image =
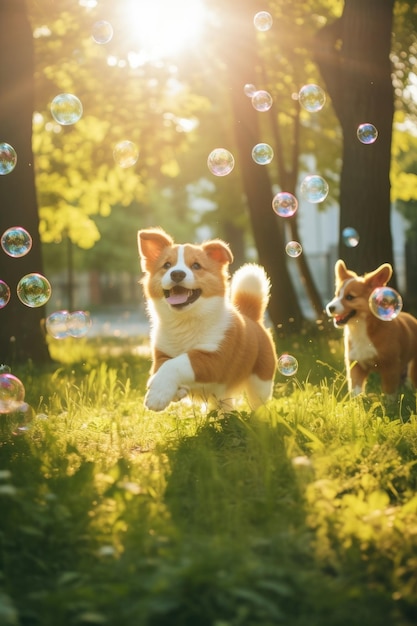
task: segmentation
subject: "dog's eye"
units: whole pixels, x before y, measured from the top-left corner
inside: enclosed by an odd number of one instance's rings
[[[202,267],[199,262],[195,262],[191,265],[191,269],[198,270],[202,268]]]
[[[355,298],[355,296],[351,294],[349,294],[346,296],[346,300],[351,301]]]
[[[171,262],[168,261],[164,263],[163,268],[164,269],[168,269],[172,266]]]

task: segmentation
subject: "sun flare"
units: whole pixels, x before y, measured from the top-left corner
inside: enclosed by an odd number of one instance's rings
[[[135,0],[131,0],[127,14],[130,24],[130,29],[142,51],[150,58],[161,58],[173,56],[188,48],[197,45],[203,30],[208,11],[201,0],[149,0],[145,2]]]

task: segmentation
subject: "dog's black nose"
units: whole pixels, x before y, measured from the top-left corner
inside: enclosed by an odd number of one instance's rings
[[[183,270],[173,270],[170,274],[171,279],[176,283],[179,283],[185,278],[186,274]]]
[[[326,309],[328,313],[333,313],[335,310],[335,306],[333,305],[328,306],[330,305],[328,305]]]

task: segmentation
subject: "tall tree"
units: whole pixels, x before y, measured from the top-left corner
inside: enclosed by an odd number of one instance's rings
[[[390,181],[391,143],[394,103],[390,56],[393,21],[394,0],[345,0],[343,12],[340,18],[322,28],[317,37],[316,59],[318,63],[343,131],[343,164],[340,183],[340,233],[346,227],[354,227],[360,235],[360,244],[354,248],[343,247],[341,236],[339,253],[354,270],[363,273],[383,262],[393,263],[393,250],[390,223]],[[357,139],[357,128],[364,123],[372,123],[378,131],[377,140],[368,146]]]
[[[9,286],[12,293],[10,301],[0,312],[0,361],[9,365],[29,359],[36,363],[45,362],[50,358],[45,337],[41,325],[45,307],[37,308],[29,308],[21,303],[16,294],[17,283],[25,275],[32,272],[42,273],[42,262],[39,232],[38,211],[34,177],[34,163],[31,140],[34,91],[34,80],[33,43],[32,31],[27,18],[25,0],[3,0],[0,4],[0,38],[4,53],[0,62],[0,132],[1,140],[13,146],[17,154],[17,165],[11,173],[0,177],[0,234],[11,226],[23,226],[31,235],[33,242],[32,249],[27,255],[20,258],[13,258],[0,251],[0,276]]]

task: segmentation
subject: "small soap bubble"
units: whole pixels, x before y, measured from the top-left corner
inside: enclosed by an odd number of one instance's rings
[[[287,218],[288,217],[292,217],[296,212],[298,208],[298,202],[295,196],[288,192],[278,192],[274,197],[272,203],[272,207],[274,211],[278,216]]]
[[[0,309],[5,307],[8,303],[10,301],[11,293],[10,287],[8,285],[5,281],[1,280],[0,281]]]
[[[256,91],[257,91],[255,85],[248,83],[244,85],[244,91],[245,95],[251,98],[252,98]]]
[[[88,332],[92,324],[91,318],[89,313],[85,311],[80,310],[73,312],[69,315],[68,326],[68,334],[72,337],[77,338],[84,337]]]
[[[0,414],[5,414],[17,411],[23,405],[25,394],[25,390],[22,382],[17,377],[10,373],[0,373]]]
[[[229,174],[233,170],[235,162],[232,154],[227,150],[223,148],[216,148],[209,154],[207,162],[208,168],[213,175],[220,176],[225,176]]]
[[[292,258],[296,258],[300,256],[302,253],[302,245],[297,241],[291,241],[286,244],[286,245],[285,249],[288,256]]]
[[[272,97],[270,93],[264,90],[257,90],[253,95],[251,100],[253,106],[256,110],[260,112],[264,112],[268,111],[271,107],[273,103]]]
[[[378,132],[376,128],[373,124],[369,123],[360,124],[357,130],[357,136],[360,142],[364,144],[371,144],[375,142],[378,136]]]
[[[17,155],[15,149],[9,144],[1,141],[0,146],[0,175],[6,175],[13,171],[16,165],[17,161]]]
[[[17,258],[25,256],[32,248],[32,237],[23,227],[11,227],[4,232],[1,238],[1,247],[5,253],[12,257]]]
[[[308,201],[315,204],[322,202],[325,200],[329,192],[329,186],[325,179],[318,175],[309,175],[303,180],[301,184],[300,191],[301,195]]]
[[[113,34],[113,29],[112,25],[108,22],[104,20],[101,20],[94,23],[92,27],[92,37],[95,42],[99,44],[105,44],[111,41]]]
[[[259,31],[266,31],[270,29],[272,25],[273,21],[272,17],[270,13],[266,11],[261,11],[256,13],[254,17],[254,24],[255,28]]]
[[[124,140],[119,142],[114,146],[113,153],[113,157],[115,162],[121,167],[125,169],[130,167],[134,165],[137,161],[139,156],[139,151],[135,143],[128,140]]]
[[[285,376],[293,376],[297,372],[298,368],[298,363],[297,359],[293,356],[289,354],[282,354],[278,359],[278,371]]]
[[[81,101],[75,95],[67,93],[58,94],[52,101],[51,106],[51,113],[56,122],[62,125],[72,125],[79,121],[83,113],[83,109]]]
[[[48,280],[42,275],[38,273],[29,273],[20,280],[17,286],[17,293],[18,297],[23,304],[31,308],[41,307],[47,303],[51,295],[51,286]]]
[[[300,104],[303,108],[309,112],[317,112],[321,110],[324,106],[326,101],[326,95],[324,91],[320,86],[313,84],[307,84],[302,87],[299,92],[298,97]]]
[[[345,227],[342,232],[342,238],[343,242],[346,246],[351,248],[356,247],[359,243],[360,238],[358,232],[352,227]]]
[[[272,147],[266,143],[259,143],[253,147],[252,152],[252,159],[258,164],[263,165],[268,164],[272,161],[274,154]]]
[[[70,318],[70,313],[66,310],[60,310],[52,313],[47,317],[45,323],[46,329],[49,335],[56,339],[62,339],[68,337],[69,335],[68,323]]]
[[[403,306],[403,302],[399,293],[394,289],[387,286],[384,286],[374,289],[369,298],[369,304],[371,312],[379,319],[383,321],[391,321],[396,318],[401,311]]]

